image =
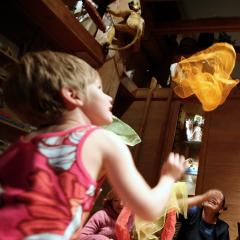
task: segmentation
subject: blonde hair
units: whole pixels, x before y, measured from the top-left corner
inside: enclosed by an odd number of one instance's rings
[[[61,88],[65,86],[70,87],[78,91],[84,97],[86,97],[86,89],[87,85],[97,80],[98,72],[84,61],[78,57],[65,53],[49,51],[42,51],[40,52],[30,52],[23,56],[20,61],[15,67],[11,75],[4,85],[4,95],[6,103],[21,119],[36,126],[47,125],[55,123],[60,119],[65,109],[63,101],[60,92]]]

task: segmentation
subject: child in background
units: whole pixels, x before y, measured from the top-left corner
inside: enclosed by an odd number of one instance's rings
[[[99,127],[112,122],[112,98],[103,93],[99,73],[85,62],[77,57],[68,54],[50,51],[28,53],[20,60],[4,87],[5,102],[19,117],[23,121],[38,127],[38,130],[20,138],[5,154],[0,157],[0,182],[1,186],[0,205],[0,235],[14,240],[23,239],[77,239],[88,214],[91,210],[104,176],[107,176],[109,181],[120,198],[140,217],[147,220],[156,219],[162,212],[168,200],[173,183],[180,178],[185,169],[184,157],[174,153],[170,153],[169,157],[163,165],[159,182],[154,188],[150,188],[136,168],[129,150],[123,142],[114,134]]]
[[[103,205],[103,209],[99,211],[96,212],[89,220],[83,228],[79,237],[79,240],[107,240],[109,239],[116,240],[115,227],[115,223],[117,218],[123,207],[123,203],[113,191],[110,191],[104,200]]]

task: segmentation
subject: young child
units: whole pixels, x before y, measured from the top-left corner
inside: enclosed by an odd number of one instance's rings
[[[147,220],[156,219],[162,212],[168,200],[173,183],[183,174],[185,168],[184,157],[177,154],[171,153],[162,168],[159,182],[154,188],[150,188],[136,168],[129,150],[117,136],[99,126],[112,123],[112,98],[103,93],[101,81],[98,73],[85,62],[77,57],[67,54],[49,51],[27,53],[16,66],[15,70],[4,86],[5,102],[19,117],[23,121],[38,127],[37,131],[19,139],[0,159],[0,180],[1,186],[0,205],[0,235],[14,240],[21,239],[71,239],[79,237],[79,230],[83,225],[87,215],[91,210],[104,176],[106,175],[117,194],[137,215]]]
[[[112,239],[116,240],[115,226],[116,220],[123,207],[123,203],[116,194],[112,191],[110,191],[106,196],[103,203],[103,209],[96,212],[89,220],[85,225],[81,231],[81,233],[79,237],[79,240],[107,240]],[[132,225],[129,225],[129,230],[131,226]]]

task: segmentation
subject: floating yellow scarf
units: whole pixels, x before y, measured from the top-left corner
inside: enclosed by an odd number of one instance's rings
[[[233,46],[227,43],[216,43],[210,47],[205,50],[199,52],[195,54],[188,58],[182,58],[180,62],[176,64],[171,65],[171,70],[172,80],[176,82],[178,86],[174,87],[174,91],[179,97],[184,98],[188,97],[195,94],[202,104],[204,110],[209,111],[213,110],[225,101],[231,90],[238,84],[239,80],[232,80],[230,75],[234,67],[236,58],[236,54]]]

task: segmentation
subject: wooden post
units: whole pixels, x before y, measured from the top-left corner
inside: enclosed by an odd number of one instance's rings
[[[145,127],[147,122],[147,118],[149,111],[152,97],[153,93],[157,86],[157,82],[156,78],[153,77],[151,80],[150,87],[146,100],[144,108],[143,118],[142,119],[139,131],[139,136],[142,140],[144,133]],[[140,149],[141,147],[141,143],[137,145],[134,152],[134,158],[137,166],[139,163],[139,157],[138,159]]]

